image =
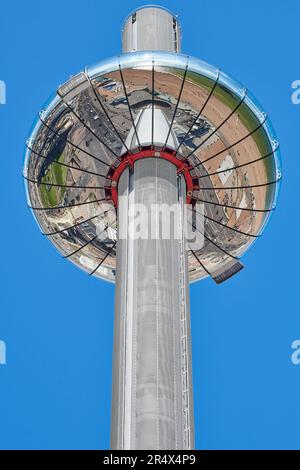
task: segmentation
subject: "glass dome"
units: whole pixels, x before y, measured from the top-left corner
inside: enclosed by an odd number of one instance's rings
[[[56,96],[51,98],[39,115],[27,143],[24,172],[28,202],[42,230],[61,253],[87,272],[110,281],[115,279],[117,227],[117,210],[112,195],[112,174],[122,163],[125,153],[134,153],[140,150],[137,122],[142,109],[162,109],[178,142],[175,152],[177,158],[188,164],[193,186],[189,200],[193,207],[201,203],[204,208],[204,246],[196,251],[190,250],[188,258],[190,281],[194,281],[224,269],[240,257],[261,234],[276,204],[281,173],[279,146],[269,119],[255,99],[242,85],[219,70],[195,58],[180,54],[157,52],[136,52],[110,58],[80,73],[58,88]],[[150,148],[168,150],[168,139],[164,142],[147,142]],[[128,135],[133,130],[137,134],[128,148]]]

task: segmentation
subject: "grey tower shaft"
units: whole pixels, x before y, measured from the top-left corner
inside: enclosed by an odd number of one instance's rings
[[[187,264],[183,228],[183,204],[185,200],[185,185],[177,176],[176,167],[168,161],[158,158],[146,158],[135,162],[133,170],[126,169],[121,176],[118,189],[119,198],[118,209],[119,236],[117,244],[117,262],[113,382],[111,445],[112,449],[192,449],[194,444],[190,338],[189,297]],[[129,232],[135,204],[142,204],[147,211],[141,214],[141,226],[153,228],[151,233],[158,234],[157,229],[163,230],[166,221],[161,219],[157,211],[161,204],[179,208],[177,221],[179,237],[172,236],[165,240],[163,236],[148,238],[134,239]],[[151,213],[151,205],[156,217],[151,217],[151,225],[145,217]]]
[[[177,53],[181,51],[181,27],[177,17],[163,7],[150,5],[138,9],[131,13],[125,20],[122,32],[122,38],[123,52],[132,52],[141,50],[164,51],[173,52]]]

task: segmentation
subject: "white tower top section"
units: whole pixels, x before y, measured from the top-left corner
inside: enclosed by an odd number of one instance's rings
[[[122,47],[124,53],[145,50],[176,52],[177,53],[181,51],[181,27],[177,16],[173,14],[168,10],[160,6],[154,5],[148,5],[138,9],[133,12],[126,18],[122,31]]]
[[[162,110],[154,108],[152,108],[150,104],[148,107],[140,111],[135,121],[135,129],[133,125],[126,140],[126,144],[128,148],[135,148],[139,145],[144,146],[150,146],[153,139],[154,145],[166,146],[175,150],[178,145],[178,141],[174,131],[169,132],[170,123]],[[139,143],[137,140],[137,134],[139,139]]]

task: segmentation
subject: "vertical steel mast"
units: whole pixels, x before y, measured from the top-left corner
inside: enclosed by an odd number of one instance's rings
[[[169,161],[154,157],[140,159],[122,173],[118,187],[118,227],[114,343],[111,442],[112,449],[192,449],[194,445],[192,378],[191,367],[189,286],[186,249],[183,220],[186,191],[184,178],[178,177],[176,167]],[[148,6],[135,11],[126,19],[123,30],[123,52],[131,52],[141,50],[162,50],[176,53],[180,51],[181,33],[177,18],[168,11],[160,7]],[[144,109],[135,122],[135,131],[138,135],[140,145],[148,141],[151,133],[154,143],[166,136],[170,148],[177,148],[176,136],[169,130],[170,124],[162,111],[158,109]],[[159,212],[164,205],[178,208],[177,236],[162,237],[164,221]],[[142,225],[149,235],[137,239],[133,237],[130,231],[134,209],[140,203],[146,211],[140,215]],[[133,134],[128,137],[127,146],[132,145]],[[153,214],[153,206],[156,213],[150,224],[149,214]]]

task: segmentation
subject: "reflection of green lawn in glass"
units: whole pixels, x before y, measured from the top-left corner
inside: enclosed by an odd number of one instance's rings
[[[237,111],[239,118],[246,128],[249,133],[259,126],[260,122],[259,120],[252,110],[243,102],[239,107]],[[239,104],[241,98],[223,86],[218,84],[215,89],[213,95],[232,110]],[[262,157],[272,152],[272,147],[267,134],[262,127],[251,135],[257,146]],[[214,84],[214,80],[195,72],[187,71],[186,79],[210,92]],[[265,167],[267,178],[267,182],[275,181],[276,173],[275,159],[271,156],[262,160]],[[275,185],[269,185],[267,189],[265,204],[267,208],[271,206],[274,198],[275,190]],[[164,70],[183,79],[184,70],[175,68],[165,67]]]
[[[40,191],[42,202],[44,207],[53,207],[57,206],[62,199],[65,193],[66,188],[55,187],[55,186],[48,187],[44,184],[40,186]],[[46,175],[42,179],[42,183],[46,183],[64,185],[66,184],[66,181],[68,168],[58,164],[54,162],[50,166]],[[63,153],[55,160],[63,163],[64,159]]]

